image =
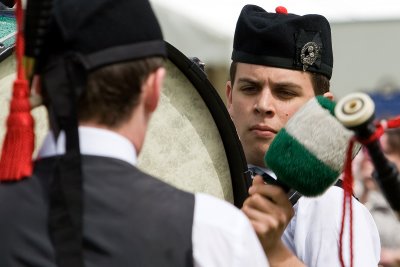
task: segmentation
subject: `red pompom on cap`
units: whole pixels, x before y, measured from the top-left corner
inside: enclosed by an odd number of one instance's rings
[[[277,12],[275,13],[282,14],[288,14],[288,12],[286,8],[282,6],[277,6],[279,7],[276,7],[275,11]]]

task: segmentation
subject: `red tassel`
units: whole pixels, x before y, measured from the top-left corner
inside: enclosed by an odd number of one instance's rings
[[[30,111],[30,105],[28,95],[28,82],[25,80],[16,80],[14,83],[13,94],[13,98],[10,105],[10,113],[7,120],[7,132],[4,140],[0,163],[0,181],[13,181],[21,179],[32,174],[32,155],[34,148],[34,121]]]
[[[15,181],[31,175],[33,170],[32,161],[32,155],[34,148],[34,121],[30,112],[31,108],[29,100],[29,84],[25,77],[22,61],[24,50],[24,37],[22,32],[23,14],[21,0],[17,0],[16,3],[17,34],[16,47],[17,73],[17,78],[14,83],[12,99],[10,105],[10,112],[7,121],[7,132],[4,141],[0,161],[0,181]]]

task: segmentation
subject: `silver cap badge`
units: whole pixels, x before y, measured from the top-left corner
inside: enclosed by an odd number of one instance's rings
[[[303,65],[303,71],[306,71],[309,66],[313,65],[319,56],[320,51],[320,47],[314,42],[309,42],[305,44],[301,50],[300,60]]]

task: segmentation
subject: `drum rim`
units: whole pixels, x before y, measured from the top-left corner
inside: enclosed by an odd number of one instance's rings
[[[248,172],[247,164],[242,146],[233,123],[224,103],[215,89],[208,79],[204,71],[195,63],[187,57],[171,44],[165,41],[167,49],[168,58],[186,77],[192,84],[202,98],[214,120],[222,140],[227,158],[230,171],[233,192],[234,204],[236,207],[241,208],[245,199],[248,197],[248,193],[247,189],[249,185],[247,184],[249,175]]]

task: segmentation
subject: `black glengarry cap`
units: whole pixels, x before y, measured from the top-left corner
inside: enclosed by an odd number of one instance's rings
[[[83,56],[89,70],[116,63],[149,57],[156,56],[166,57],[167,53],[160,26],[151,7],[150,3],[146,0],[102,0],[92,1],[70,0],[55,0],[53,6],[53,23],[49,35],[47,48],[50,55],[53,51],[57,54],[65,51],[77,53]]]
[[[308,71],[325,75],[329,80],[332,76],[333,60],[330,25],[326,18],[320,15],[312,14],[302,16],[294,14],[285,13],[283,8],[277,8],[277,13],[269,13],[259,6],[251,5],[246,5],[243,8],[237,22],[234,39],[233,47],[232,60],[238,62],[276,67],[297,70]]]

